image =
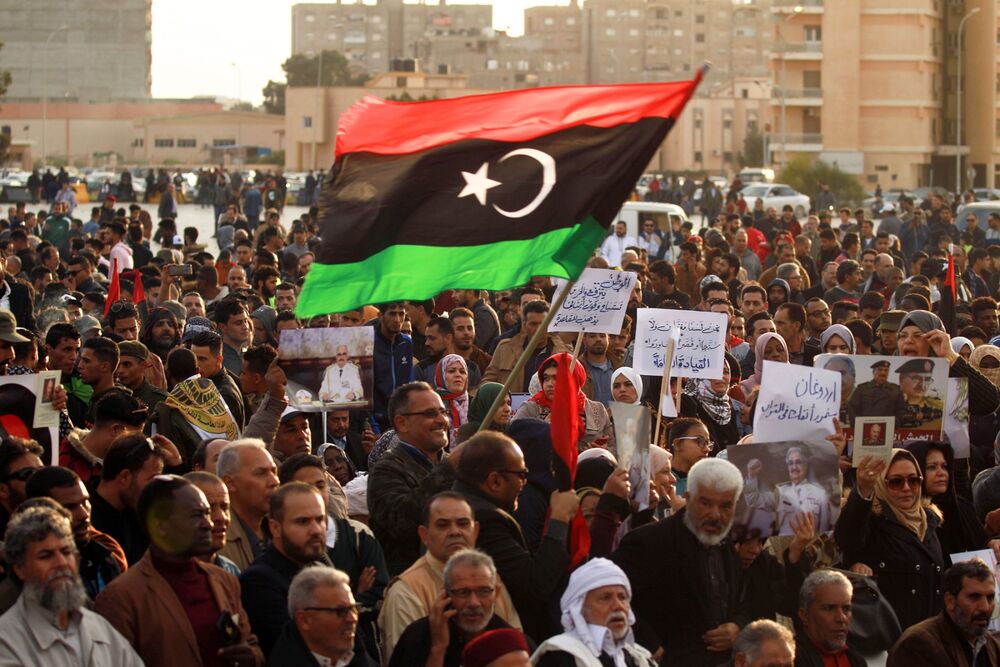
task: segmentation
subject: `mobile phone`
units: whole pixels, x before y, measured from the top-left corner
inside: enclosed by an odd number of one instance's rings
[[[218,631],[222,646],[227,647],[240,643],[241,636],[239,627],[234,615],[227,610],[223,610],[216,622],[216,627]]]
[[[191,276],[194,270],[190,264],[182,264],[180,265],[173,265],[168,268],[168,275],[173,276]]]

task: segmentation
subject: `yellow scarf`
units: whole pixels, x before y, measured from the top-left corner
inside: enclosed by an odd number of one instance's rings
[[[190,424],[205,432],[226,439],[233,440],[239,437],[238,427],[227,408],[218,390],[210,380],[201,378],[185,380],[176,384],[167,396],[165,404],[178,410]]]
[[[885,481],[890,465],[900,459],[906,459],[912,462],[919,476],[921,469],[912,453],[904,449],[893,448],[890,463],[884,473],[876,479],[875,500],[873,504],[873,510],[877,515],[882,513],[882,506],[889,507],[899,522],[913,532],[922,542],[928,528],[927,511],[931,511],[928,507],[928,503],[923,498],[922,488],[918,490],[917,499],[913,506],[908,509],[901,508],[889,494]]]

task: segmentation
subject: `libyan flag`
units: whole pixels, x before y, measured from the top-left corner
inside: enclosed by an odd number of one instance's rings
[[[700,73],[694,80],[666,83],[541,88],[412,103],[366,97],[342,114],[337,133],[335,162],[321,197],[319,231],[322,241],[298,302],[297,313],[302,317],[341,312],[368,304],[399,300],[425,300],[447,289],[508,289],[528,282],[533,275],[576,279],[606,234],[606,230],[701,80]]]

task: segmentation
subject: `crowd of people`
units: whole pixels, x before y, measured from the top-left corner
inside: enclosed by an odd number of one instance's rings
[[[636,239],[617,223],[589,265],[638,273],[619,334],[536,334],[552,308],[555,286],[546,276],[509,291],[452,290],[428,301],[399,301],[300,320],[295,306],[320,242],[316,207],[294,220],[263,201],[256,217],[237,196],[217,211],[216,254],[162,204],[156,226],[144,206],[121,207],[109,193],[86,221],[55,196],[49,211],[12,207],[0,227],[0,373],[17,377],[55,370],[60,378],[46,399],[59,414],[56,438],[0,401],[1,664],[185,665],[672,666],[1000,665],[1000,645],[991,633],[996,574],[982,559],[952,560],[954,554],[982,549],[1000,554],[1000,327],[997,302],[1000,250],[989,235],[958,231],[946,202],[935,197],[875,223],[862,211],[820,212],[799,221],[793,211],[721,212],[701,229],[642,221]],[[902,399],[877,360],[833,424],[844,491],[838,518],[810,510],[809,485],[781,490],[785,538],[732,530],[737,504],[749,480],[729,459],[728,450],[750,443],[764,360],[808,366],[823,352],[946,359],[950,376],[967,379],[970,455],[960,459],[947,439],[899,442],[887,462],[868,458],[853,468],[844,430],[866,405],[897,406]],[[648,502],[640,504],[628,472],[619,467],[611,402],[645,406],[655,418],[663,381],[632,369],[638,308],[714,311],[729,317],[723,377],[670,383],[679,412],[652,435]],[[278,350],[289,329],[371,326],[373,339],[371,409],[304,412],[292,405]],[[573,487],[561,484],[550,422],[564,381],[581,423]],[[949,259],[955,264],[955,305],[943,301]],[[784,463],[804,471],[808,449],[790,448]],[[206,172],[202,176],[233,194],[228,176]]]

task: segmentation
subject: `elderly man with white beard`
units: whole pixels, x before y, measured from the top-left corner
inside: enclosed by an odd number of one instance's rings
[[[36,667],[59,665],[91,665],[142,666],[143,662],[125,639],[101,616],[85,607],[87,596],[78,574],[78,556],[69,519],[53,507],[35,506],[15,514],[7,528],[4,549],[6,558],[25,585],[17,603],[0,618],[0,663]]]
[[[743,488],[743,477],[733,464],[719,458],[706,458],[692,466],[687,476],[686,507],[660,522],[641,527],[627,534],[612,558],[627,575],[635,593],[631,606],[637,615],[636,640],[654,652],[662,646],[664,652],[663,664],[691,667],[712,667],[728,661],[740,628],[751,620],[738,608],[739,582],[739,560],[729,537],[737,499]]]
[[[636,620],[630,608],[632,591],[628,577],[616,564],[604,558],[595,558],[574,571],[561,598],[561,622],[565,632],[545,641],[532,656],[532,664],[536,667],[652,667],[656,664],[649,651],[635,642],[631,629]]]

